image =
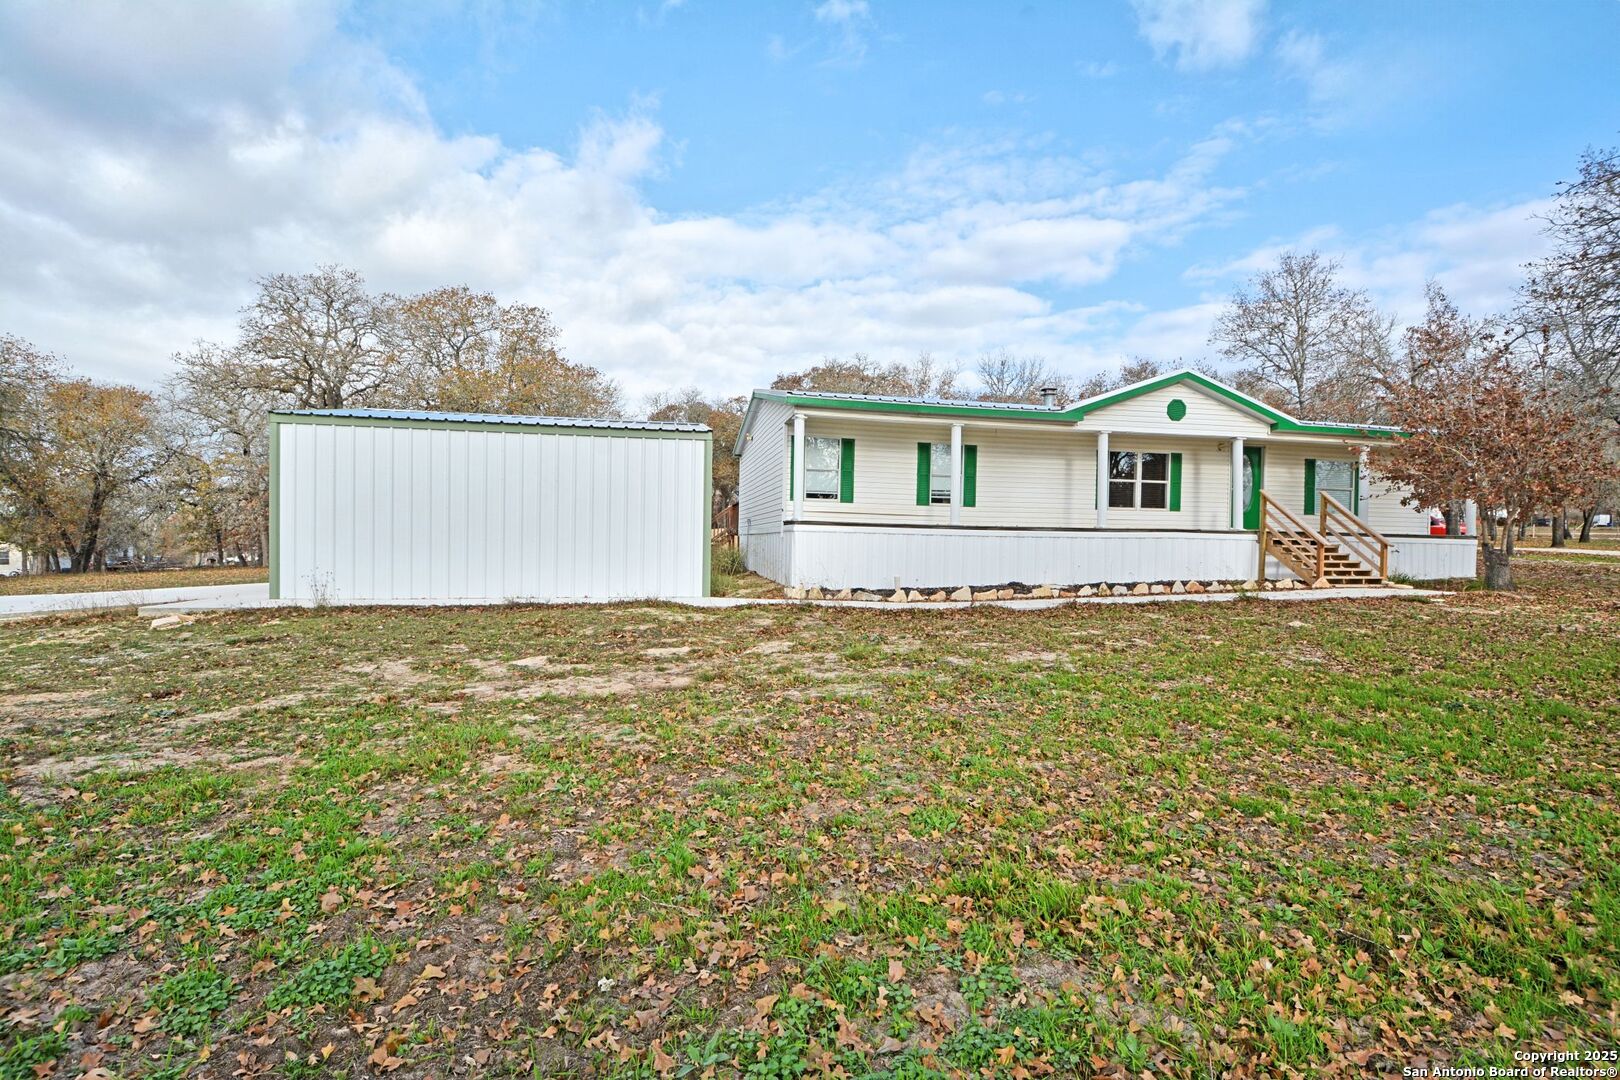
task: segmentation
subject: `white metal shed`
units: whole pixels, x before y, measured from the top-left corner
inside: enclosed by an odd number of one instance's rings
[[[704,596],[709,592],[711,433],[699,424],[362,409],[277,411],[270,414],[270,597],[329,602],[676,598]]]

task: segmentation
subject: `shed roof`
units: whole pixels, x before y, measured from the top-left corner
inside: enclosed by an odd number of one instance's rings
[[[588,429],[708,433],[712,430],[705,424],[624,419],[565,417],[365,408],[343,409],[280,409],[270,411],[273,416],[327,417],[344,419],[389,420],[412,422],[428,422],[578,428]]]

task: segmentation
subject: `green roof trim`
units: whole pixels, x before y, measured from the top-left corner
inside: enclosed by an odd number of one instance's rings
[[[1194,371],[1183,369],[1058,409],[1012,406],[991,406],[974,403],[772,390],[754,390],[753,400],[773,400],[799,407],[849,411],[934,416],[945,418],[966,417],[1074,423],[1100,410],[1173,385],[1190,384],[1266,421],[1274,432],[1354,438],[1383,439],[1403,437],[1406,433],[1393,427],[1298,420],[1256,399]],[[739,451],[751,416],[746,418],[738,439]]]

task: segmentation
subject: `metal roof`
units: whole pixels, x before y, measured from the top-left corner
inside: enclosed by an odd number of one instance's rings
[[[1063,406],[1048,406],[1023,402],[1007,402],[972,399],[953,399],[922,396],[874,395],[814,390],[770,390],[755,390],[756,395],[764,397],[810,397],[854,401],[864,401],[946,407],[969,407],[983,409],[1014,411],[1049,411],[1055,413],[1064,412]]]
[[[281,409],[271,410],[274,415],[283,415],[413,421],[439,421],[551,427],[570,427],[615,430],[636,430],[705,433],[711,430],[707,425],[690,423],[638,420],[451,412],[365,408],[346,409]]]

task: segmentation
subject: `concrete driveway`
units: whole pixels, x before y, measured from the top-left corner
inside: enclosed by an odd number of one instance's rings
[[[268,601],[268,585],[264,583],[251,584],[135,589],[124,591],[67,593],[0,596],[0,618],[128,607],[142,607],[192,601],[203,601],[219,607],[264,606]]]

